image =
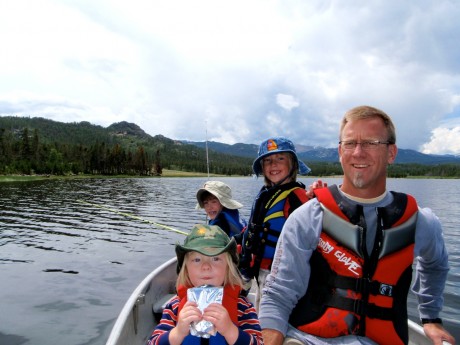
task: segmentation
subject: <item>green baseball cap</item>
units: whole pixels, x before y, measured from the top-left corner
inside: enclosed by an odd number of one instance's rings
[[[196,224],[192,229],[185,239],[182,245],[177,242],[175,249],[178,263],[177,270],[179,271],[182,266],[186,252],[195,251],[207,256],[216,256],[226,252],[230,253],[236,265],[238,262],[237,247],[235,239],[230,237],[218,226],[214,225]]]

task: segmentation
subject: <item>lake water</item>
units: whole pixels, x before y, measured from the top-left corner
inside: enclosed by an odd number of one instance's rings
[[[183,240],[183,235],[164,229],[161,224],[188,232],[195,223],[206,222],[203,210],[195,210],[195,192],[207,180],[203,178],[157,178],[151,179],[108,179],[54,180],[0,184],[0,345],[52,345],[56,344],[77,345],[103,345],[119,312],[131,292],[150,271],[174,255],[174,243]],[[451,269],[445,291],[445,306],[442,314],[447,328],[460,340],[460,324],[457,320],[460,313],[460,260],[459,253],[460,241],[458,229],[460,225],[460,184],[458,180],[389,179],[388,188],[413,194],[421,206],[431,207],[442,221],[450,259]],[[262,184],[262,179],[244,178],[221,178],[233,188],[234,197],[245,205],[241,212],[248,218],[252,201]],[[409,304],[410,318],[417,320],[416,304],[411,297]],[[339,183],[340,179],[323,179],[330,184]],[[301,178],[308,186],[314,180]]]

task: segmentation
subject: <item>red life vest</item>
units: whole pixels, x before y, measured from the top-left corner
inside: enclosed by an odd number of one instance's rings
[[[236,324],[238,323],[238,300],[241,288],[238,286],[225,285],[224,290],[222,304],[227,310],[232,321]],[[180,298],[180,303],[179,303],[177,315],[179,314],[184,305],[187,301],[187,293],[188,287],[184,286],[179,286],[177,293]]]
[[[380,344],[396,345],[408,343],[407,308],[407,296],[411,281],[416,220],[418,207],[414,198],[407,194],[392,192],[394,199],[390,205],[382,208],[376,208],[377,218],[377,233],[372,252],[368,254],[366,246],[366,226],[362,206],[349,203],[340,193],[336,185],[314,191],[323,208],[323,228],[318,245],[311,258],[311,275],[306,295],[300,299],[290,318],[290,323],[301,331],[325,338],[329,338],[353,334],[367,337]]]

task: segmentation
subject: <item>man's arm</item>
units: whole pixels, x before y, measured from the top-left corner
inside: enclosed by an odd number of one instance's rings
[[[271,271],[266,280],[262,295],[259,311],[259,319],[263,330],[279,333],[273,343],[278,345],[278,341],[282,341],[287,331],[289,317],[299,298],[304,295],[307,288],[310,274],[309,260],[313,251],[316,247],[321,226],[322,214],[318,200],[314,199],[295,210],[286,221],[277,244]],[[267,333],[267,337],[272,337],[273,333]]]
[[[419,209],[417,221],[416,237],[414,254],[418,258],[416,269],[415,282],[412,289],[418,298],[419,304],[419,310],[421,318],[434,319],[438,318],[443,304],[443,293],[447,277],[447,273],[449,269],[448,254],[446,249],[442,232],[442,227],[438,219],[430,209]],[[435,345],[440,344],[445,341],[455,345],[455,338],[445,329],[441,323],[424,323],[423,328],[425,333]]]
[[[417,224],[414,253],[416,259],[416,266],[414,282],[411,290],[416,294],[419,305],[420,318],[433,319],[439,317],[443,304],[443,294],[449,269],[448,254],[446,249],[442,232],[442,228],[439,220],[430,209],[419,209],[419,213],[417,217]]]
[[[282,345],[283,341],[284,341],[284,337],[282,333],[276,330],[270,329],[263,329],[262,331],[262,335],[264,340],[264,344],[267,345]]]

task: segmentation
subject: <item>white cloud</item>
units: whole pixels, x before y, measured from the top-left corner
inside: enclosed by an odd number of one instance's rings
[[[421,152],[428,154],[453,154],[460,155],[460,126],[452,128],[444,128],[440,127],[433,130],[432,135],[429,142],[421,146]]]
[[[448,128],[451,134],[455,126],[445,124],[447,120],[458,118],[460,54],[458,48],[460,3],[447,0],[430,0],[423,2],[388,2],[381,0],[358,3],[335,1],[269,0],[218,2],[211,0],[130,1],[118,0],[42,0],[38,2],[24,0],[0,1],[0,115],[34,115],[68,121],[87,121],[105,126],[122,120],[134,122],[151,135],[161,134],[174,139],[204,140],[207,122],[209,139],[233,143],[237,142],[258,143],[270,135],[287,135],[297,144],[335,146],[340,118],[346,110],[356,105],[367,104],[381,108],[393,117],[397,127],[399,147],[418,149],[425,144],[430,148],[439,128]],[[437,153],[459,150],[456,144],[437,148]]]
[[[280,93],[276,95],[276,101],[279,106],[288,111],[290,111],[294,108],[298,107],[300,104],[297,99],[291,95],[289,95]]]

